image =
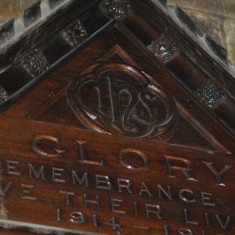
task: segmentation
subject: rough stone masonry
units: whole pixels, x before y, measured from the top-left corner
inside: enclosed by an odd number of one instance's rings
[[[168,0],[168,5],[173,6],[176,4],[178,5],[194,19],[199,34],[202,35],[205,33],[207,33],[213,37],[220,45],[227,49],[228,53],[228,59],[229,63],[235,66],[235,0]]]
[[[194,19],[199,35],[204,35],[202,34],[207,33],[215,39],[222,46],[227,49],[228,53],[228,59],[229,63],[235,67],[235,0],[168,0],[168,5],[172,7],[176,4],[182,8]],[[23,9],[32,4],[38,0],[0,0],[0,23],[12,17],[18,18],[22,13]]]

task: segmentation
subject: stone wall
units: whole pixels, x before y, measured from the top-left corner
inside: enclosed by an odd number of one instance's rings
[[[202,35],[206,32],[212,36],[217,42],[227,49],[228,53],[228,59],[231,64],[235,66],[235,0],[168,0],[168,5],[172,7],[177,4],[183,8],[194,20],[198,30],[198,34]],[[37,1],[38,0],[0,0],[0,22],[8,19],[13,16],[14,17],[19,17],[25,7]]]
[[[0,21],[4,21],[7,20],[11,17],[19,17],[22,13],[23,9],[37,1],[35,0],[0,0]]]
[[[173,7],[176,4],[182,8],[193,18],[199,34],[202,35],[205,33],[207,33],[213,37],[217,42],[227,49],[228,53],[228,57],[229,63],[235,66],[235,0],[168,0],[168,5]]]

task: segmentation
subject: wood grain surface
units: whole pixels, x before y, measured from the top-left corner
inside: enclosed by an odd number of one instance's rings
[[[234,81],[231,75],[180,28],[165,12],[150,1],[111,2],[75,1],[54,16],[42,26],[19,40],[9,51],[19,53],[10,67],[2,73],[0,81],[1,89],[9,95],[9,99],[2,103],[0,121],[0,184],[0,227],[15,230],[11,231],[2,230],[4,235],[27,235],[25,231],[48,234],[81,234],[81,231],[98,234],[189,235],[213,235],[217,234],[230,235],[235,231],[235,206],[234,202],[235,184],[234,178],[235,165],[234,158],[235,150]],[[194,33],[192,22],[178,9],[178,18]],[[221,49],[213,44],[219,55]],[[25,20],[32,17],[28,14]]]

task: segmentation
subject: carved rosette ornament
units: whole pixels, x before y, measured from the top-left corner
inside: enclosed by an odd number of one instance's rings
[[[8,99],[8,94],[6,90],[0,85],[0,105],[1,105],[7,101]]]
[[[102,133],[111,134],[123,135],[131,137],[142,137],[157,138],[161,140],[165,140],[172,136],[175,130],[175,126],[177,119],[177,109],[174,100],[168,96],[163,90],[152,83],[153,79],[141,71],[129,65],[105,63],[105,64],[96,65],[89,69],[85,73],[81,74],[77,80],[72,83],[68,90],[67,96],[71,107],[75,114],[84,125],[88,128]]]
[[[31,51],[22,59],[21,64],[25,71],[32,77],[36,77],[40,75],[45,72],[48,68],[48,64],[47,60],[43,54],[43,53],[36,49]]]
[[[75,20],[65,27],[61,34],[62,34],[63,39],[72,47],[75,47],[83,42],[87,37],[87,32],[85,28],[81,23],[79,20]]]
[[[225,96],[225,94],[214,82],[210,81],[209,82],[205,84],[198,88],[195,92],[196,97],[198,97],[201,102],[212,108],[221,101],[222,101]]]
[[[178,51],[177,47],[163,34],[157,40],[153,41],[149,47],[149,50],[160,60],[164,63],[165,63],[169,61],[176,51]]]
[[[118,20],[121,19],[127,15],[132,12],[132,7],[128,0],[103,0],[100,6],[103,11],[107,14],[112,16],[116,19]]]

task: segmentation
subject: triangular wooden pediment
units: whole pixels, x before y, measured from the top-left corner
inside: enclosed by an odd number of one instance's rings
[[[200,101],[186,90],[164,66],[159,62],[158,58],[154,58],[151,51],[146,51],[141,44],[135,41],[135,37],[118,23],[114,23],[104,30],[61,65],[36,88],[31,90],[21,101],[21,105],[17,103],[7,111],[6,115],[11,114],[18,115],[25,114],[24,118],[85,129],[111,135],[117,135],[136,138],[147,138],[171,145],[198,149],[208,152],[219,152],[228,154],[232,151],[226,147],[228,139],[220,141],[216,137],[221,130],[219,126],[210,131],[210,125],[217,125],[217,121],[203,108]],[[34,100],[33,104],[28,101]],[[201,113],[205,115],[196,115]]]

